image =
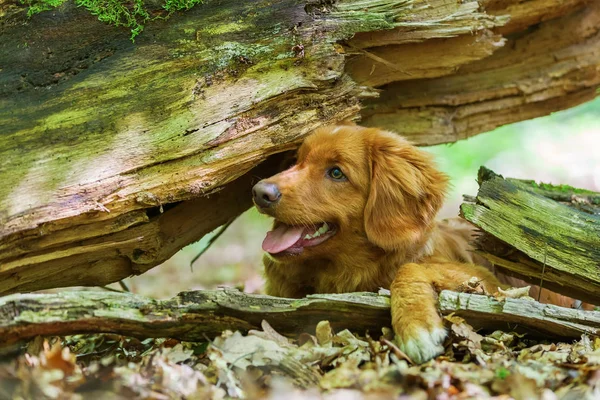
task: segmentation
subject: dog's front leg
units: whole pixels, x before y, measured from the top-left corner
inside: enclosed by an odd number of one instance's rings
[[[421,264],[411,263],[401,266],[391,287],[391,303],[392,323],[395,334],[395,340],[399,347],[403,351],[416,363],[422,363],[443,353],[443,343],[447,335],[442,319],[438,311],[438,292],[445,289],[456,290],[471,278],[476,276],[486,293],[494,293],[502,285],[493,274],[484,267],[471,264],[444,262],[430,262]]]
[[[437,308],[437,291],[442,277],[438,270],[436,265],[410,263],[401,266],[391,287],[391,303],[392,323],[395,334],[395,340],[400,349],[405,353],[416,363],[422,363],[443,353],[443,343],[447,334]]]

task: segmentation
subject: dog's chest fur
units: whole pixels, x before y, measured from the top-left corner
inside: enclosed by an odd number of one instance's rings
[[[348,263],[343,256],[334,260],[317,259],[301,263],[287,262],[283,264],[276,264],[266,257],[264,261],[267,280],[267,293],[278,296],[299,298],[313,293],[337,293],[361,291],[376,291],[381,287],[389,287],[394,278],[397,269],[390,265],[381,265],[387,262],[383,259],[375,261],[366,259],[359,260],[355,259]]]
[[[381,288],[389,288],[398,270],[403,264],[423,261],[424,259],[442,257],[446,260],[472,263],[471,254],[468,250],[467,239],[472,232],[472,228],[462,223],[459,230],[457,225],[442,221],[411,249],[394,252],[384,251],[364,242],[348,246],[349,252],[341,251],[326,258],[317,258],[301,261],[287,260],[283,262],[276,262],[266,255],[264,259],[266,282],[266,293],[275,296],[298,298],[315,293],[338,293],[364,291],[377,291]]]

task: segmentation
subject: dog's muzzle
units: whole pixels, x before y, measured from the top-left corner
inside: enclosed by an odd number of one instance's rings
[[[260,181],[252,188],[253,199],[256,205],[262,208],[268,208],[274,205],[279,201],[281,197],[281,193],[278,188],[275,184],[264,181]]]

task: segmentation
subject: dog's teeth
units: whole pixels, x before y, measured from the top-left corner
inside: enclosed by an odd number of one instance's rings
[[[312,234],[306,234],[303,238],[303,239],[308,240],[316,238],[329,231],[329,227],[327,223],[325,221],[321,227]]]
[[[321,228],[318,229],[317,233],[322,234],[328,231],[329,229],[328,223],[324,222]]]
[[[315,238],[319,236],[318,232],[314,232],[313,234],[309,234],[305,235],[304,239],[309,240]]]

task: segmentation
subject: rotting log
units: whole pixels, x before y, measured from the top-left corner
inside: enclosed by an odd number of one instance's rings
[[[0,348],[41,335],[69,335],[79,333],[114,333],[144,338],[151,337],[170,337],[190,341],[202,341],[219,335],[226,329],[246,332],[251,329],[259,329],[264,319],[281,334],[293,336],[303,332],[313,333],[318,322],[327,319],[335,330],[349,329],[360,334],[368,332],[375,336],[380,334],[382,328],[390,326],[389,296],[383,294],[367,293],[328,294],[312,295],[302,299],[289,299],[243,293],[236,290],[221,290],[184,292],[169,300],[157,300],[131,294],[102,291],[70,291],[54,294],[15,294],[0,298]],[[518,324],[521,331],[531,333],[533,337],[576,338],[583,333],[598,334],[600,327],[600,312],[569,309],[522,299],[507,299],[500,301],[486,296],[444,291],[438,296],[442,314],[456,313],[475,326],[488,329],[492,326],[514,330]]]
[[[261,321],[265,320],[281,334],[292,335],[304,332],[313,332],[318,322],[328,319],[335,329],[350,327],[359,331],[380,332],[382,326],[389,326],[389,297],[370,293],[313,295],[302,299],[290,299],[246,294],[234,289],[184,292],[169,300],[157,300],[128,293],[101,291],[70,291],[54,294],[15,294],[0,298],[0,344],[8,345],[37,335],[64,335],[76,333],[110,332],[139,337],[171,337],[192,341],[204,341],[208,337],[218,336],[226,329],[246,332],[251,329],[260,329]]]
[[[84,286],[99,286],[106,285],[132,275],[139,275],[158,263],[167,260],[179,250],[230,219],[232,213],[239,214],[251,206],[251,200],[248,194],[256,178],[280,163],[280,158],[274,157],[236,180],[236,185],[229,185],[214,193],[191,200],[163,205],[149,193],[146,197],[135,200],[153,207],[145,210],[137,210],[122,214],[117,218],[84,224],[73,229],[58,230],[55,234],[41,237],[29,237],[21,240],[22,246],[16,247],[0,242],[0,251],[11,258],[0,265],[0,292],[26,292],[44,288],[62,287],[68,282]],[[44,250],[49,247],[55,250],[50,253]],[[105,234],[99,238],[99,232]]]
[[[0,267],[0,295],[59,286],[106,284],[146,270],[247,208],[251,179],[275,173],[278,163],[257,167],[272,155],[296,148],[303,137],[317,126],[349,118],[400,132],[419,144],[451,142],[503,124],[550,113],[592,99],[600,82],[600,3],[581,0],[488,0],[455,2],[443,0],[346,0],[334,2],[301,2],[294,0],[258,2],[210,1],[165,20],[154,20],[132,44],[127,30],[102,23],[85,10],[70,3],[27,19],[25,6],[11,2],[0,3]]]
[[[392,65],[382,64],[364,54],[356,65],[349,62],[350,71],[362,83],[384,84],[380,97],[366,100],[362,112],[363,124],[395,130],[421,143],[434,144],[464,139],[505,124],[549,114],[554,109],[574,106],[596,95],[593,87],[598,85],[598,64],[600,57],[599,2],[581,0],[549,1],[485,0],[479,2],[491,17],[510,16],[510,20],[501,26],[488,31],[482,30],[473,41],[478,43],[468,55],[457,50],[472,45],[465,36],[459,35],[453,38],[430,40],[432,47],[438,46],[436,57],[430,58],[422,43],[412,44],[407,36],[402,35],[404,26],[393,31],[359,34],[357,38],[368,34],[372,45],[381,34],[391,44],[382,48],[375,47],[370,53],[383,59],[390,58],[401,65],[401,71],[394,69]],[[482,57],[473,53],[484,51],[485,43],[490,57]],[[414,21],[420,29],[426,30],[427,21]],[[473,2],[456,2],[463,7],[473,6]],[[566,14],[564,9],[577,10]]]
[[[474,243],[478,252],[495,266],[497,271],[511,275],[562,294],[594,304],[600,304],[600,193],[564,186],[557,186],[501,177],[488,169],[481,167],[478,179],[480,187],[477,196],[461,206],[461,215],[482,230]]]
[[[439,298],[439,309],[445,315],[452,314],[462,317],[474,327],[488,330],[497,329],[525,332],[534,337],[544,337],[548,338],[563,337],[578,338],[585,333],[595,336],[600,335],[600,312],[560,307],[548,304],[543,304],[532,300],[508,298],[500,301],[492,297],[482,295],[444,291]]]

